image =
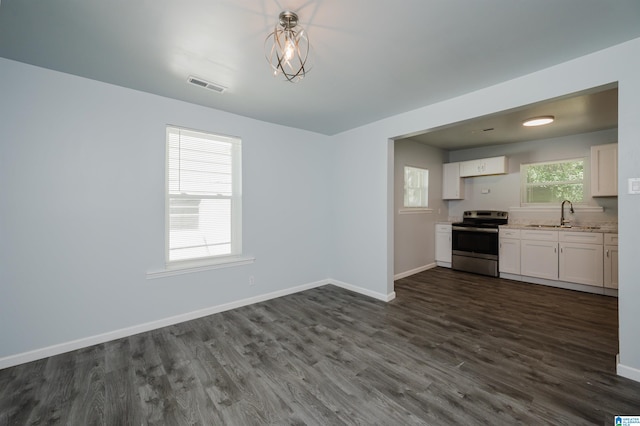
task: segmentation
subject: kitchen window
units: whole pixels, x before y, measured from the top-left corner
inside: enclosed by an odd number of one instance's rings
[[[241,182],[241,142],[239,138],[168,126],[166,130],[167,146],[166,209],[166,265],[185,265],[219,263],[225,257],[241,254],[241,227],[242,211]]]
[[[584,157],[576,159],[524,164],[520,166],[521,184],[521,205],[536,205],[557,204],[566,199],[576,203],[584,202],[587,189]]]
[[[404,208],[421,208],[423,209],[428,207],[428,193],[429,171],[418,167],[404,166]]]

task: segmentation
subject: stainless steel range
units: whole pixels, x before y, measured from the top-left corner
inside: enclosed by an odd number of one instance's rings
[[[478,210],[476,211],[465,211],[462,222],[452,224],[452,269],[492,276],[498,276],[499,249],[498,232],[499,225],[508,223],[508,211]]]

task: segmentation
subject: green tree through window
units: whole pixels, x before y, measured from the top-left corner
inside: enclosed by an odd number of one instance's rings
[[[585,197],[585,180],[584,159],[574,159],[558,161],[529,164],[525,164],[521,165],[522,188],[521,192],[523,204],[537,204],[558,203],[566,199],[578,204],[583,201]]]

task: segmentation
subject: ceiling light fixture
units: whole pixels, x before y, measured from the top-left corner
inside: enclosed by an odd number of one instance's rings
[[[311,67],[309,59],[309,55],[311,46],[305,30],[298,26],[298,18],[297,14],[291,11],[282,11],[279,16],[279,20],[275,27],[274,31],[268,35],[265,41],[265,55],[273,70],[274,76],[282,74],[288,82],[297,82],[303,78],[309,71]]]
[[[522,123],[523,125],[524,126],[529,127],[540,126],[549,124],[553,122],[555,118],[554,116],[549,115],[547,116],[542,116],[530,118],[526,120]]]

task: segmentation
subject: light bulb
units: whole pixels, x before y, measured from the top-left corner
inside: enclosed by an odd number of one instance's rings
[[[287,37],[286,42],[285,40],[284,55],[285,61],[289,61],[293,58],[295,51],[295,43],[291,38]]]

